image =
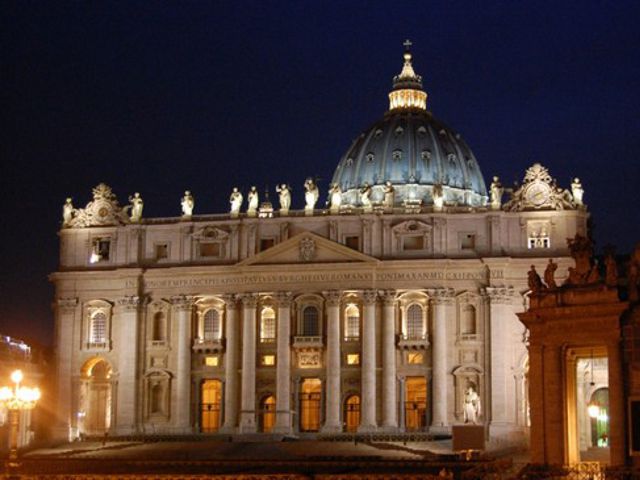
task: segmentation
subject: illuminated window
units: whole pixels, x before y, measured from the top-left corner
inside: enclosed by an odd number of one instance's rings
[[[110,257],[110,247],[111,243],[110,239],[100,238],[95,238],[92,243],[92,249],[90,257],[90,263],[96,263],[106,261],[108,261]]]
[[[209,356],[205,357],[205,365],[209,367],[215,367],[219,366],[219,357],[217,356]]]
[[[90,337],[90,342],[98,344],[103,343],[107,342],[106,341],[107,315],[103,312],[99,311],[94,314],[91,318]]]
[[[314,306],[308,306],[304,308],[302,318],[302,332],[301,332],[303,336],[320,336],[319,315],[318,309]]]
[[[262,343],[269,343],[274,341],[276,337],[276,320],[275,311],[270,307],[265,307],[262,311],[261,315],[260,334],[260,339]]]
[[[261,360],[261,365],[264,366],[274,366],[276,357],[274,355],[268,354],[270,355],[262,355]]]
[[[424,357],[423,353],[417,352],[408,352],[406,357],[407,361],[406,363],[411,365],[422,364],[424,363]]]
[[[550,248],[550,240],[548,236],[532,236],[534,237],[529,237],[528,242],[528,249],[545,249]]]
[[[355,353],[351,354],[347,354],[347,364],[350,365],[359,365],[360,363],[360,354],[358,353]]]
[[[210,309],[205,312],[203,320],[203,336],[204,340],[217,340],[221,338],[221,325],[219,312],[215,309]]]
[[[423,309],[420,305],[414,304],[407,308],[406,313],[407,318],[406,323],[407,333],[406,331],[407,338],[412,339],[419,339],[423,338],[424,334]]]
[[[345,311],[345,336],[346,340],[356,340],[359,338],[360,328],[360,316],[358,307],[355,305],[348,305]]]

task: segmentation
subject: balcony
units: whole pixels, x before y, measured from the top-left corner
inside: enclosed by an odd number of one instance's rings
[[[398,347],[402,349],[409,350],[427,349],[430,345],[428,340],[427,335],[412,335],[402,334],[398,336]]]
[[[323,345],[323,340],[321,336],[294,336],[293,347],[296,348],[321,348]]]
[[[106,340],[102,341],[98,341],[86,342],[85,346],[87,350],[99,351],[110,350],[111,348],[111,342]]]
[[[194,352],[205,353],[213,353],[220,352],[224,351],[224,339],[207,339],[197,338],[194,339],[192,348]]]

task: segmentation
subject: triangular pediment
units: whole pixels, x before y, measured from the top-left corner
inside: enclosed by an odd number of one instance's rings
[[[377,259],[354,250],[343,245],[310,232],[303,232],[271,248],[246,259],[238,263],[239,266],[258,265],[293,264],[343,263],[378,263]]]

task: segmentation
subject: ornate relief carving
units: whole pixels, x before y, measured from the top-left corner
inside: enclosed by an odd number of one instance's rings
[[[126,213],[126,209],[121,208],[116,197],[113,193],[111,188],[103,183],[101,183],[93,189],[93,200],[88,203],[84,209],[78,209],[74,211],[75,216],[64,223],[71,228],[77,228],[93,226],[118,225],[129,223],[129,219]]]
[[[508,286],[504,287],[485,287],[482,292],[488,297],[491,304],[515,304],[521,301],[521,297],[517,291],[515,290],[513,286]]]
[[[185,310],[190,311],[192,308],[195,301],[195,297],[191,296],[183,295],[177,295],[170,298],[171,302],[177,310]]]
[[[370,304],[368,305],[373,304],[376,302],[377,298],[377,291],[373,290],[365,290],[362,295],[364,305]]]
[[[395,304],[396,298],[396,291],[394,290],[382,290],[378,293],[383,302],[385,306],[391,306]]]
[[[275,295],[275,299],[278,306],[281,307],[290,307],[291,303],[292,303],[293,297],[292,292],[277,292]]]
[[[510,200],[504,204],[503,208],[508,211],[537,210],[541,209],[552,210],[576,209],[577,206],[571,193],[567,190],[558,187],[555,180],[550,175],[547,168],[538,163],[534,163],[526,172],[523,180],[523,184],[516,190],[512,192]]]
[[[126,296],[126,295],[121,298],[117,299],[116,304],[119,307],[125,310],[137,310],[138,307],[146,304],[146,297],[134,296]]]
[[[243,305],[244,308],[256,308],[258,301],[258,295],[253,293],[245,293],[247,294],[242,294],[238,295],[238,297],[241,301]]]
[[[316,254],[316,245],[315,241],[311,238],[305,237],[300,240],[299,245],[299,257],[301,261],[306,262],[310,262],[315,258]]]
[[[221,241],[227,241],[229,237],[229,232],[213,226],[207,226],[200,229],[193,234],[193,238],[197,240],[202,240]]]
[[[322,366],[321,361],[321,354],[320,350],[312,349],[304,349],[298,351],[298,368],[319,368]]]
[[[427,292],[431,299],[432,303],[437,304],[447,305],[451,305],[454,303],[455,295],[455,289],[446,287],[448,288],[427,289]]]
[[[221,296],[221,297],[224,302],[227,309],[230,310],[235,310],[237,307],[237,298],[235,295],[231,294],[225,294]]]
[[[328,306],[339,306],[340,304],[341,299],[342,295],[342,292],[337,290],[331,290],[329,291],[324,291],[323,294],[324,297]]]

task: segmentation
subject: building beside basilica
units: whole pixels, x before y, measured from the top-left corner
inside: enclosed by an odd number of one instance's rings
[[[407,50],[401,73],[394,78],[389,111],[356,139],[335,169],[327,208],[318,208],[318,188],[308,180],[305,210],[291,210],[287,185],[279,186],[280,204],[259,203],[255,192],[232,194],[229,214],[201,214],[190,193],[185,194],[182,217],[144,218],[139,195],[123,210],[108,185],[97,185],[86,208],[76,209],[67,201],[60,236],[60,269],[50,277],[55,286],[59,434],[71,437],[94,434],[212,433],[317,436],[354,432],[397,434],[408,432],[449,433],[452,426],[467,420],[485,424],[493,438],[522,439],[528,429],[526,329],[515,314],[525,309],[526,278],[532,263],[542,274],[552,257],[562,273],[572,264],[565,239],[586,233],[588,215],[577,178],[570,190],[562,189],[539,163],[526,170],[522,185],[506,193],[495,176],[488,192],[477,160],[461,136],[427,111],[427,96]]]

